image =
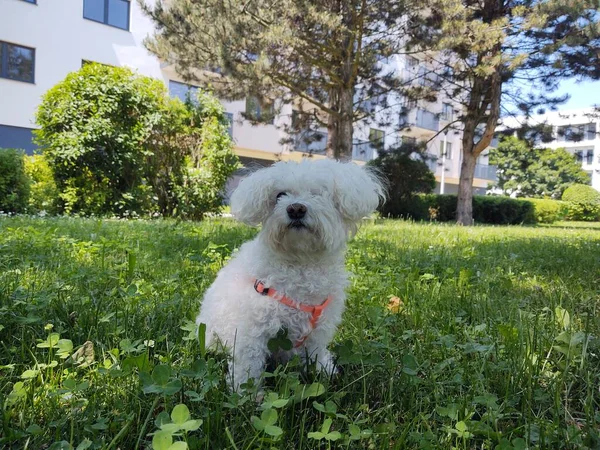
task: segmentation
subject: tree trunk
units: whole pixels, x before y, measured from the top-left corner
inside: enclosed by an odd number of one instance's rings
[[[352,159],[353,121],[353,94],[351,89],[344,89],[334,95],[337,104],[335,108],[340,114],[330,114],[328,120],[328,135],[326,153],[327,157],[342,161],[348,161]]]
[[[473,191],[472,187],[475,168],[477,160],[477,156],[473,154],[472,148],[463,147],[463,162],[462,160],[458,191],[457,214],[456,220],[458,224],[468,226],[473,225],[473,207],[472,203],[473,195]]]
[[[468,226],[473,224],[473,186],[474,173],[478,156],[489,146],[494,135],[500,113],[500,104],[502,83],[499,70],[489,78],[475,77],[469,100],[468,111],[464,120],[462,147],[463,159],[460,172],[457,207],[457,224]],[[480,139],[475,143],[476,131],[479,124],[484,124],[484,128]]]

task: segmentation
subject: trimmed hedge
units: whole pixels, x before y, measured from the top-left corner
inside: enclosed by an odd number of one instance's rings
[[[528,198],[524,200],[531,202],[534,206],[535,221],[538,223],[552,223],[566,218],[569,210],[569,204],[563,201],[548,199],[542,199]]]
[[[28,204],[30,189],[29,179],[25,171],[24,154],[23,150],[11,149],[0,149],[0,211],[7,213],[20,213],[26,211]]]
[[[534,205],[529,201],[507,197],[473,196],[473,216],[476,223],[495,224],[501,225],[512,224],[523,224],[536,223]],[[414,220],[430,220],[443,222],[456,221],[457,195],[448,195],[428,194],[414,197],[410,205],[406,205],[401,214],[389,216],[398,217],[410,218]]]

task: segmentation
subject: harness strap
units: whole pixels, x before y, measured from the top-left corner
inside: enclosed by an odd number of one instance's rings
[[[319,305],[306,305],[297,302],[284,295],[279,294],[275,289],[266,287],[262,281],[255,279],[254,288],[259,294],[268,296],[287,306],[310,314],[309,322],[311,326],[311,331],[316,327],[318,321],[326,307],[328,306],[331,301],[331,296],[328,296],[324,302]],[[300,347],[308,337],[308,334],[297,341],[294,347]]]

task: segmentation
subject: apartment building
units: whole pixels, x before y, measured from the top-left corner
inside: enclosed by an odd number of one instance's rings
[[[144,48],[143,41],[153,30],[153,25],[134,0],[0,0],[0,147],[22,148],[31,154],[35,149],[31,134],[35,126],[35,112],[43,94],[72,71],[76,71],[86,62],[129,67],[141,74],[162,80],[172,95],[183,98],[198,87],[184,83],[172,67],[161,62]],[[377,121],[357,123],[354,134],[353,159],[360,163],[376,157],[378,148],[396,145],[404,140],[429,140],[428,151],[439,160],[429,163],[438,181],[438,193],[443,182],[445,193],[456,193],[461,161],[461,132],[438,133],[443,126],[454,119],[455,108],[450,101],[441,99],[436,103],[417,102],[411,105],[397,106],[391,111],[392,119],[387,126],[376,125]],[[322,137],[308,143],[296,137],[290,139],[283,129],[292,122],[295,113],[290,105],[284,105],[277,115],[270,115],[264,124],[254,125],[243,119],[242,114],[266,115],[257,102],[249,99],[223,103],[231,122],[230,131],[236,152],[243,162],[266,165],[278,160],[299,160],[309,154],[316,158],[323,157],[327,139],[326,130],[318,130]],[[385,62],[394,71],[413,78],[419,83],[431,82],[431,73],[425,71],[425,62],[413,57],[397,57]],[[487,164],[487,157],[483,155],[477,167],[474,185],[476,192],[483,193],[495,174],[495,169]],[[441,158],[445,146],[445,158]],[[377,110],[376,101],[372,107]]]
[[[564,148],[576,157],[581,163],[582,169],[590,175],[591,185],[600,192],[600,112],[592,108],[583,108],[549,112],[538,115],[534,115],[528,118],[524,117],[508,118],[503,120],[501,129],[515,129],[524,125],[536,126],[542,124],[546,125],[551,133],[551,141],[544,142],[540,139],[535,143],[540,147],[553,149]]]

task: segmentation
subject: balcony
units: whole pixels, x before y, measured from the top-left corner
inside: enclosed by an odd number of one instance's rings
[[[497,167],[495,166],[483,164],[476,164],[475,168],[474,177],[476,178],[488,180],[493,181],[497,181]]]
[[[403,109],[400,115],[400,126],[404,128],[400,132],[404,136],[414,138],[420,140],[427,140],[434,136],[439,130],[439,118],[437,114],[421,108],[417,108],[415,109]]]
[[[419,108],[417,112],[415,125],[418,127],[437,132],[439,129],[439,119],[437,115],[429,111]]]
[[[352,154],[352,160],[368,161],[374,158],[374,146],[369,142],[359,142],[357,143],[353,143]]]
[[[324,154],[326,150],[328,134],[327,132],[313,131],[306,130],[301,132],[294,136],[292,145],[295,151],[313,154]]]

